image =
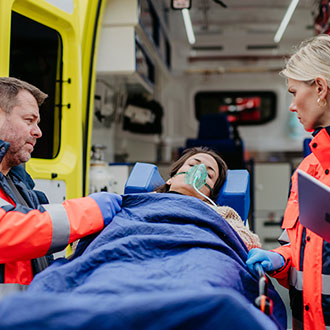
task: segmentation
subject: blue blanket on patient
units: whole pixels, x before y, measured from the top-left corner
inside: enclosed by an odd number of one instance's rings
[[[0,329],[66,329],[70,328],[93,329],[238,329],[271,329],[286,328],[286,317],[284,305],[272,286],[269,293],[274,303],[274,313],[271,319],[252,305],[258,294],[258,280],[249,273],[245,265],[247,250],[241,239],[228,223],[210,207],[196,198],[174,194],[145,193],[123,196],[122,210],[115,216],[111,223],[91,242],[82,255],[70,261],[59,259],[34,279],[28,291],[5,298],[0,304]]]

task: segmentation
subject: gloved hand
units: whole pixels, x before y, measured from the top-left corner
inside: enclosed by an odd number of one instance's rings
[[[280,268],[284,266],[285,261],[283,257],[279,254],[274,252],[268,251],[262,249],[256,248],[254,248],[249,251],[248,256],[246,262],[246,264],[250,272],[257,276],[258,276],[257,270],[255,269],[255,265],[256,263],[260,263],[263,268],[265,272],[268,271],[273,271]]]
[[[103,216],[104,224],[104,226],[107,226],[111,221],[114,216],[121,210],[122,200],[122,196],[117,194],[106,192],[97,192],[99,193],[94,193],[88,196],[95,200],[99,207]]]

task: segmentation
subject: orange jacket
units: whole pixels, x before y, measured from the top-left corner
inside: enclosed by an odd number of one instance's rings
[[[62,204],[51,204],[39,206],[38,209],[30,209],[21,205],[13,206],[1,198],[0,203],[0,264],[4,264],[5,268],[5,277],[3,283],[16,283],[24,285],[28,285],[31,281],[33,277],[31,265],[31,259],[38,258],[61,250],[70,243],[87,235],[100,231],[104,225],[102,214],[96,202],[89,197],[64,201]]]
[[[297,174],[296,170],[292,177],[291,191],[285,212],[282,227],[285,230],[281,237],[286,236],[288,244],[282,246],[274,250],[282,255],[285,259],[286,263],[282,268],[272,274],[281,284],[290,289],[290,296],[293,319],[293,329],[301,328],[294,325],[303,323],[303,330],[316,329],[330,329],[330,244],[314,233],[300,224],[299,219],[298,191],[297,182]],[[330,137],[326,129],[322,129],[313,139],[310,144],[312,153],[305,158],[298,167],[327,185],[330,186]]]

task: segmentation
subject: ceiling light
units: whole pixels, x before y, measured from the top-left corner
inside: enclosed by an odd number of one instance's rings
[[[189,11],[188,9],[182,9],[182,14],[185,26],[187,37],[190,44],[194,44],[195,42],[195,37],[191,21]]]
[[[288,8],[276,33],[274,38],[274,42],[278,43],[281,39],[293,14],[297,5],[299,1],[300,0],[292,0]]]

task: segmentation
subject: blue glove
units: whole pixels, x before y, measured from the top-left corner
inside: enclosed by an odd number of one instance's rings
[[[255,267],[255,263],[260,263],[265,272],[269,271],[273,271],[280,268],[284,266],[285,261],[283,257],[279,254],[274,252],[268,251],[261,249],[257,248],[254,248],[249,251],[248,256],[246,262],[246,264],[250,272],[257,276],[258,276],[258,273]]]
[[[121,210],[122,200],[122,196],[117,194],[105,192],[97,192],[99,193],[94,193],[88,196],[94,199],[98,205],[101,211],[103,218],[104,222],[104,226],[107,226],[111,221],[114,216]]]

